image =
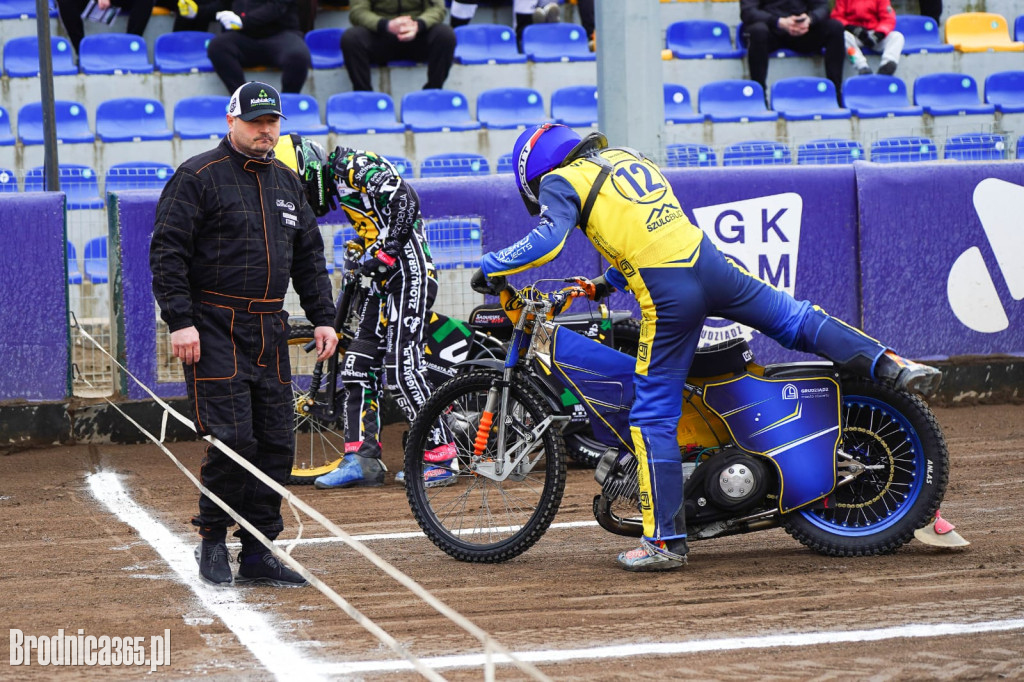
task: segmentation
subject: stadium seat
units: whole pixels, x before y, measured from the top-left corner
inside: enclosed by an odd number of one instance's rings
[[[1016,17],[1014,22],[1013,37],[1013,41],[1024,41],[1024,14]]]
[[[689,92],[684,86],[672,83],[663,83],[665,119],[666,123],[678,124],[695,123],[702,123],[705,119],[705,114],[694,113],[692,102]]]
[[[149,140],[169,140],[173,138],[173,132],[168,128],[164,107],[158,100],[143,98],[119,98],[105,101],[99,104],[96,113],[96,134],[104,143]]]
[[[809,120],[830,120],[851,118],[852,113],[849,109],[838,107],[835,85],[829,79],[814,77],[792,77],[778,80],[771,87],[771,101],[772,109],[778,112],[783,119],[792,121]]]
[[[95,137],[89,126],[88,116],[85,107],[77,102],[57,99],[54,103],[57,139],[61,143],[94,143]],[[44,144],[44,134],[41,103],[34,102],[23,105],[18,114],[17,135],[23,144]]]
[[[447,218],[427,221],[424,227],[435,267],[440,270],[459,268],[478,268],[482,258],[481,222],[479,218]]]
[[[39,53],[37,36],[12,37],[3,43],[3,70],[5,75],[14,78],[34,78],[39,76]],[[54,75],[78,75],[78,67],[74,62],[73,50],[71,44],[67,39],[58,37],[51,37],[51,56]]]
[[[108,169],[105,176],[105,192],[139,189],[162,189],[174,172],[174,168],[168,164],[157,162],[140,161],[115,164]]]
[[[421,178],[439,177],[456,177],[480,175],[488,175],[489,167],[486,157],[473,153],[449,153],[430,156],[422,161],[419,174]]]
[[[799,145],[797,151],[797,165],[837,165],[850,164],[856,161],[866,159],[864,149],[861,143],[853,140],[835,139],[813,140]]]
[[[1024,51],[1024,42],[1011,41],[1007,19],[999,14],[987,12],[965,12],[950,16],[946,19],[945,26],[946,43],[953,45],[958,52],[1015,52]]]
[[[108,251],[108,240],[106,236],[101,236],[90,240],[86,243],[83,256],[84,260],[84,269],[86,278],[94,284],[108,283],[109,272]]]
[[[780,47],[769,54],[769,57],[779,59],[791,57],[798,57],[803,54],[789,49]],[[746,52],[747,46],[746,36],[743,31],[743,23],[739,22],[736,28],[736,46]]]
[[[83,165],[67,164],[60,164],[58,173],[60,188],[66,195],[68,209],[96,209],[103,208],[104,202],[99,193],[97,173],[91,168]],[[45,191],[44,166],[39,166],[31,169],[26,173],[25,182],[25,192],[40,192]]]
[[[207,45],[215,34],[203,31],[173,31],[157,36],[154,45],[154,65],[156,70],[166,74],[213,72],[213,66],[207,55]]]
[[[5,193],[18,191],[18,184],[17,177],[12,170],[4,168],[0,168],[0,194]]]
[[[471,117],[466,96],[457,91],[442,89],[414,91],[406,94],[402,97],[401,120],[414,132],[463,131],[480,129],[480,123]]]
[[[588,36],[581,25],[570,23],[542,23],[525,26],[522,37],[523,52],[530,61],[543,62],[595,61],[596,54],[589,51]]]
[[[496,174],[514,173],[514,165],[512,159],[512,153],[505,153],[498,158],[496,166]]]
[[[755,81],[736,79],[731,79],[705,83],[698,92],[698,111],[706,115],[713,122],[775,121],[779,118],[778,112],[766,109],[763,87]]]
[[[666,167],[712,167],[717,165],[717,158],[713,149],[707,145],[696,143],[679,143],[667,145],[666,150]]]
[[[9,113],[4,107],[0,107],[0,146],[9,146],[15,144],[15,138],[11,126]]]
[[[388,154],[384,157],[394,165],[399,174],[400,175],[408,179],[414,177],[414,166],[410,160],[404,157]]]
[[[910,105],[906,84],[899,77],[888,75],[866,75],[850,78],[844,83],[843,92],[844,106],[851,110],[857,117],[863,119],[908,116],[921,116],[923,110],[922,106]]]
[[[219,138],[225,135],[227,131],[227,126],[225,117],[229,104],[230,98],[226,96],[213,95],[184,98],[175,103],[173,114],[173,126],[175,134],[182,139],[206,139]]]
[[[995,161],[1007,159],[1006,141],[1002,134],[982,133],[951,135],[944,144],[943,158],[949,160],[972,161]]]
[[[697,19],[677,21],[670,24],[666,31],[666,46],[677,59],[687,59],[742,58],[746,52],[743,48],[734,48],[728,25],[720,21]]]
[[[69,239],[66,244],[66,251],[67,269],[68,275],[67,280],[68,284],[82,284],[83,278],[79,266],[76,247]]]
[[[512,129],[541,123],[548,120],[541,94],[537,91],[529,88],[513,87],[485,90],[478,95],[476,106],[477,118],[484,127],[495,129]]]
[[[556,122],[575,127],[584,127],[597,125],[598,119],[597,102],[598,92],[596,86],[586,85],[570,86],[557,89],[551,94],[551,116]]]
[[[468,24],[454,29],[457,41],[454,56],[454,62],[462,64],[503,64],[522,63],[526,61],[526,56],[520,53],[517,48],[515,32],[510,26],[493,24]]]
[[[907,54],[947,53],[955,51],[953,46],[942,42],[940,34],[940,26],[932,17],[917,15],[897,14],[895,29],[904,35],[905,41],[902,53]]]
[[[745,166],[790,164],[792,161],[790,149],[786,144],[772,141],[747,141],[730,145],[723,151],[723,166]]]
[[[933,161],[938,159],[938,152],[937,147],[931,139],[917,136],[902,136],[881,139],[874,141],[871,145],[871,156],[870,161],[877,163],[887,163]]]
[[[332,132],[344,134],[383,133],[403,132],[406,128],[405,124],[397,121],[394,102],[390,96],[385,93],[367,92],[345,92],[329,96],[326,106],[326,122]]]
[[[991,73],[985,78],[984,95],[985,102],[995,105],[997,111],[1004,113],[1024,113],[1024,71],[1000,71],[1002,72]],[[0,139],[2,139],[2,132],[0,132]]]
[[[934,73],[918,76],[914,83],[914,104],[921,105],[925,111],[933,116],[954,116],[972,114],[994,114],[995,108],[993,104],[982,103],[979,98],[977,83],[973,77],[965,73]]]
[[[1024,135],[1017,138],[1016,145],[1016,159],[1024,159]]]
[[[125,74],[129,73],[140,74],[152,73],[155,67],[149,62],[147,42],[142,36],[124,33],[98,33],[85,36],[79,45],[79,68],[83,74]]]
[[[32,19],[36,18],[36,5],[35,0],[0,0],[0,20],[13,19]],[[48,15],[52,18],[56,18],[59,14],[51,2]]]
[[[329,129],[321,120],[318,102],[313,96],[299,93],[281,93],[282,112],[285,118],[281,120],[281,134],[297,133],[303,135],[326,135]]]
[[[310,30],[305,34],[305,41],[310,51],[313,69],[335,69],[344,66],[344,60],[340,45],[340,39],[345,29],[339,27],[330,27]]]

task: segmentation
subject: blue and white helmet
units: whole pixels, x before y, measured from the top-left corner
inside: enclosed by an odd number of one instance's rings
[[[550,123],[546,123],[528,128],[519,137],[515,143],[512,156],[517,186],[530,215],[538,215],[540,211],[539,194],[539,184],[542,176],[560,166],[570,157],[583,140],[577,133],[565,125]]]

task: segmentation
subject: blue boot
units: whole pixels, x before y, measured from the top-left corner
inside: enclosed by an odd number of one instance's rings
[[[353,487],[375,487],[383,485],[385,469],[380,459],[361,457],[354,454],[347,454],[336,469],[315,479],[314,484],[317,489],[339,489]]]

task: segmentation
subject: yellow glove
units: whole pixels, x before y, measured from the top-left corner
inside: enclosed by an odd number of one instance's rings
[[[195,0],[178,0],[177,5],[179,14],[183,17],[190,19],[196,18],[198,11],[198,6]]]

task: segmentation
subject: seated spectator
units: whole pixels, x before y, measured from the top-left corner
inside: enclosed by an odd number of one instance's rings
[[[841,103],[843,61],[845,50],[843,23],[829,17],[829,0],[740,0],[740,16],[747,43],[750,78],[760,84],[766,93],[770,91],[766,84],[769,54],[781,47],[803,53],[818,54],[824,47],[825,77],[835,85],[837,97]]]
[[[872,73],[861,48],[865,47],[882,53],[878,74],[889,75],[895,73],[905,40],[902,34],[894,30],[896,17],[889,0],[836,0],[831,16],[844,24],[846,51],[859,75],[863,75]]]
[[[150,18],[154,4],[154,0],[97,0],[97,8],[105,10],[112,6],[117,7],[128,15],[126,33],[142,36]],[[88,4],[88,0],[57,0],[57,6],[60,20],[77,55],[80,43],[84,37],[84,22],[81,16]]]
[[[555,0],[513,0],[514,27],[517,38],[517,44],[522,47],[522,34],[525,27],[534,23],[548,23],[560,21],[560,8]],[[455,28],[470,23],[475,14],[479,4],[501,4],[501,0],[496,0],[473,3],[461,2],[453,0],[451,4],[451,26]]]
[[[927,16],[935,20],[938,25],[941,25],[940,17],[943,9],[942,0],[920,0],[919,5],[919,11],[922,16]]]
[[[216,72],[228,91],[232,93],[247,81],[243,69],[261,66],[269,66],[281,69],[281,92],[300,93],[306,80],[311,64],[311,56],[299,26],[299,11],[295,0],[232,0],[231,9],[216,12],[215,19],[223,26],[223,32],[210,41],[207,47],[207,54]]]
[[[371,64],[383,65],[392,60],[412,60],[427,63],[427,82],[423,89],[442,89],[452,64],[456,40],[452,28],[444,22],[446,15],[444,0],[419,0],[415,2],[392,0],[352,0],[349,15],[351,26],[341,36],[341,49],[353,89],[357,91],[373,91],[370,73]]]

